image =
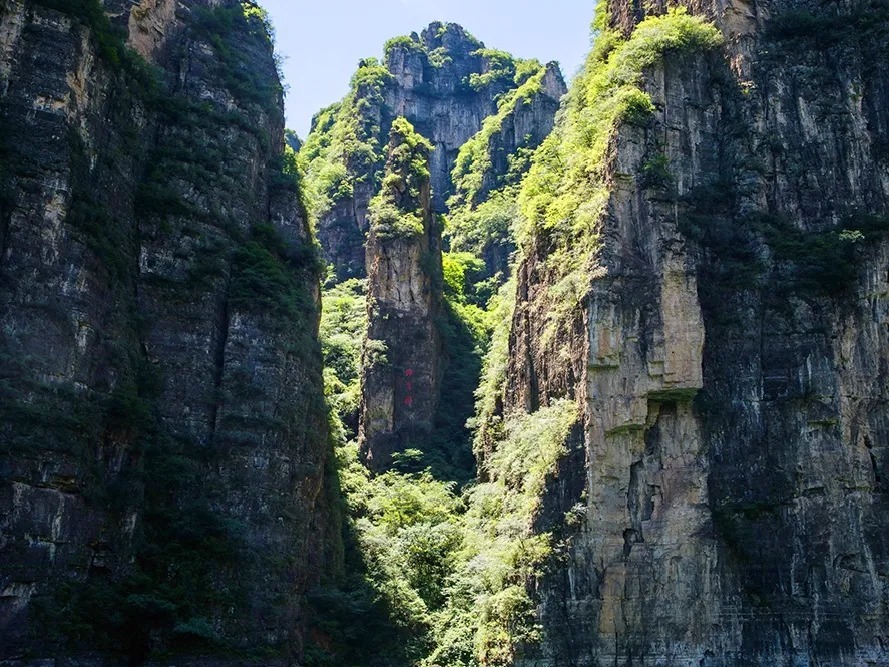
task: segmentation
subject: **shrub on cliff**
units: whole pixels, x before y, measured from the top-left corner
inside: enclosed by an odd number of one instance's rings
[[[423,189],[429,187],[429,157],[433,147],[405,118],[399,117],[393,122],[390,133],[389,153],[380,193],[369,204],[371,228],[380,238],[401,238],[424,234],[424,217],[429,213],[425,208],[429,202],[423,201]]]
[[[311,215],[315,221],[339,202],[352,196],[354,187],[369,180],[374,189],[378,187],[385,158],[378,115],[376,111],[383,102],[383,93],[392,76],[375,58],[363,59],[351,82],[349,93],[343,101],[319,112],[314,119],[312,129],[300,152],[300,161],[307,176],[306,183]]]
[[[608,28],[606,11],[598,10],[596,26],[600,31],[583,70],[574,82],[553,132],[537,150],[519,196],[521,215],[518,236],[521,246],[528,247],[538,238],[551,246],[545,269],[553,274],[548,278],[552,306],[543,339],[548,341],[585,298],[589,288],[589,274],[598,246],[598,232],[609,194],[605,178],[612,143],[621,125],[645,123],[654,109],[651,100],[641,87],[645,70],[661,62],[667,53],[690,53],[711,50],[722,44],[721,32],[702,17],[690,15],[684,8],[675,8],[660,16],[650,16],[639,23],[628,38]]]
[[[324,290],[320,335],[324,357],[325,377],[325,391],[329,404],[341,421],[354,432],[357,428],[358,413],[360,397],[360,369],[362,349],[362,339],[367,325],[366,308],[366,281],[352,279]]]

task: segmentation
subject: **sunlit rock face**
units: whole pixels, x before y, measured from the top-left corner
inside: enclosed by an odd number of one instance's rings
[[[856,665],[889,663],[886,577],[889,566],[887,427],[889,204],[887,7],[859,2],[828,9],[805,3],[687,3],[719,26],[726,44],[710,54],[665,53],[662,63],[645,69],[643,85],[655,109],[647,122],[622,125],[613,137],[604,176],[608,197],[596,230],[598,249],[588,271],[589,292],[554,335],[546,330],[552,317],[550,246],[540,237],[529,244],[519,270],[506,411],[531,410],[569,394],[585,407],[585,436],[552,481],[539,528],[570,535],[539,592],[544,644],[527,648],[522,665]],[[612,24],[629,36],[645,14],[666,11],[610,1]],[[562,517],[573,507],[585,515],[580,529],[567,528]]]
[[[234,655],[266,655],[271,665],[296,660],[302,647],[299,597],[327,565],[325,508],[319,502],[327,444],[317,329],[317,275],[308,222],[293,181],[282,172],[283,106],[271,45],[260,18],[246,18],[239,2],[107,2],[108,21],[65,11],[65,2],[6,2],[0,6],[0,529],[0,661],[107,652],[140,662],[160,651],[216,652],[223,645]],[[126,52],[111,28],[128,30],[125,41],[144,61]],[[233,79],[233,67],[250,75]]]
[[[403,161],[396,160],[397,151],[407,148],[405,138],[393,131],[388,148],[389,154],[382,196],[400,213],[410,215],[415,227],[398,229],[386,224],[378,210],[372,213],[367,249],[368,295],[368,329],[362,357],[359,444],[364,461],[373,471],[383,471],[391,467],[394,455],[423,446],[432,433],[437,410],[446,408],[439,402],[444,360],[439,325],[444,314],[441,287],[441,231],[432,212],[428,147],[421,144],[415,150],[422,166],[419,173],[411,174]]]
[[[354,103],[347,106],[350,116],[336,121],[340,128],[354,115],[360,118],[356,133],[374,155],[346,155],[342,164],[349,174],[350,191],[336,194],[320,214],[317,224],[319,241],[339,280],[365,276],[365,242],[369,226],[368,203],[377,193],[385,164],[385,149],[391,124],[396,117],[403,116],[432,144],[431,162],[432,208],[435,213],[447,213],[449,197],[454,194],[452,175],[460,148],[482,129],[484,122],[498,112],[498,100],[519,85],[514,72],[504,75],[491,75],[498,66],[498,56],[489,53],[484,44],[453,23],[432,23],[423,32],[390,42],[375,85],[360,78],[365,68],[359,71],[353,84]],[[548,64],[544,85],[497,133],[496,164],[491,165],[488,177],[493,178],[508,172],[507,158],[521,147],[536,147],[550,132],[560,100],[566,89],[557,64]],[[336,127],[319,125],[317,117],[312,134],[336,136]],[[310,168],[309,180],[314,178]]]

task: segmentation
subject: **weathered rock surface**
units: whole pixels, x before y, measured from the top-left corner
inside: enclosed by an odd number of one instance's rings
[[[688,3],[715,20],[728,40],[724,53],[715,57],[671,55],[647,72],[645,84],[656,110],[648,127],[623,126],[614,139],[607,171],[608,201],[598,232],[602,247],[589,271],[590,293],[554,336],[546,331],[551,313],[546,241],[538,240],[524,251],[511,347],[507,410],[531,410],[569,394],[585,408],[585,441],[569,460],[584,463],[585,474],[563,467],[546,501],[550,519],[582,502],[587,518],[539,591],[546,639],[540,651],[528,651],[522,664],[583,665],[889,665],[887,478],[887,283],[889,195],[886,5],[860,2],[830,9],[796,2]],[[650,8],[613,0],[609,5],[615,23],[628,33]],[[670,176],[653,184],[645,169],[664,155]],[[866,231],[843,240],[841,229]]]
[[[385,147],[391,124],[396,117],[405,117],[434,147],[431,157],[432,208],[437,213],[446,213],[448,198],[454,193],[452,173],[459,150],[471,138],[481,131],[485,120],[497,114],[499,98],[518,86],[514,69],[499,71],[499,56],[488,53],[481,42],[454,23],[433,23],[421,32],[388,45],[383,69],[387,74],[380,85],[359,84],[355,90],[361,106],[353,112],[362,116],[357,133],[369,146]],[[352,190],[337,196],[318,219],[318,234],[326,259],[333,265],[339,280],[365,275],[364,247],[369,225],[368,204],[379,188],[386,156],[382,152],[368,162],[365,156],[346,157],[346,165]],[[509,169],[506,160],[518,147],[535,148],[551,130],[565,84],[555,63],[547,66],[545,84],[497,134],[499,144],[489,178],[504,174]],[[331,128],[315,126],[312,133],[327,133]]]
[[[327,444],[317,333],[317,277],[308,223],[292,179],[282,172],[283,130],[282,96],[271,47],[260,19],[245,19],[239,2],[108,2],[112,24],[128,28],[128,44],[158,67],[159,89],[146,66],[124,52],[103,21],[50,9],[65,3],[9,1],[0,5],[0,412],[0,657],[16,665],[27,659],[108,651],[140,664],[158,650],[265,657],[270,664],[295,660],[301,651],[299,597],[325,567],[326,509],[316,506],[321,491]]]
[[[393,454],[424,445],[434,427],[444,362],[439,327],[443,312],[441,288],[441,231],[432,213],[430,180],[428,169],[419,174],[408,173],[411,160],[398,159],[398,150],[406,148],[405,138],[393,129],[382,198],[401,212],[415,215],[422,227],[399,231],[386,226],[379,211],[372,212],[367,249],[368,294],[368,327],[362,363],[359,445],[366,464],[373,470],[382,471],[391,466]],[[429,149],[421,143],[414,150],[419,160],[429,163]]]

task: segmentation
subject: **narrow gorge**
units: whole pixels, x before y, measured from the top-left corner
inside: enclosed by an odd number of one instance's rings
[[[344,99],[317,112],[305,138],[285,129],[284,88],[270,15],[250,0],[0,0],[0,667],[304,665],[308,667],[889,666],[889,3],[885,0],[688,0],[589,4],[593,43],[582,69],[567,82],[557,62],[518,58],[482,42],[456,23],[434,22],[359,62]],[[296,3],[291,11],[310,25],[313,10]]]

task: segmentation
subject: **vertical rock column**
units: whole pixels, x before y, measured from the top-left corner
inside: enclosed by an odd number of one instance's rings
[[[368,308],[369,324],[362,362],[362,388],[359,439],[363,458],[371,469],[381,471],[391,464],[393,454],[422,445],[423,438],[429,436],[438,402],[442,362],[441,341],[436,322],[441,312],[441,261],[440,232],[432,216],[429,158],[432,147],[404,118],[398,118],[392,126],[386,170],[381,191],[371,204],[371,224],[366,256],[369,279]]]

